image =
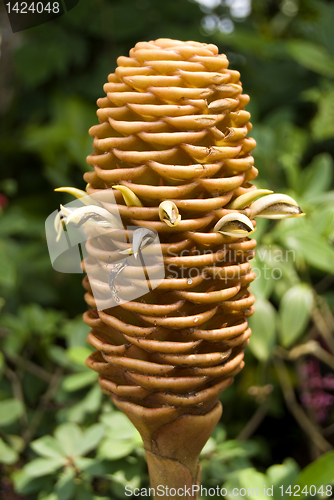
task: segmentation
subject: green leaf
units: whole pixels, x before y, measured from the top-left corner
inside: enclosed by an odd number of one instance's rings
[[[76,485],[75,492],[74,500],[93,500],[93,497],[91,492],[86,489],[90,487],[91,486],[87,486],[84,482],[84,484],[80,484]]]
[[[124,414],[119,411],[113,412],[102,415],[101,420],[103,424],[107,426],[107,431],[108,437],[113,438],[118,440],[125,439],[132,439],[137,436],[138,432],[134,426],[128,418]]]
[[[0,401],[0,426],[4,426],[12,424],[16,421],[23,415],[24,411],[24,407],[20,400],[12,399],[8,399],[6,400]]]
[[[95,384],[90,390],[85,397],[76,404],[72,406],[61,411],[59,416],[62,415],[61,420],[64,420],[79,423],[83,422],[87,414],[96,412],[100,407],[102,400],[103,395],[99,385]]]
[[[66,456],[63,451],[58,441],[51,436],[47,435],[39,439],[32,442],[30,446],[36,453],[45,457],[52,458],[60,458]]]
[[[71,370],[73,369],[73,364],[68,358],[66,355],[66,349],[60,346],[56,345],[50,345],[48,352],[50,359],[60,366],[66,369]]]
[[[59,497],[54,493],[50,493],[50,494],[46,492],[42,491],[38,497],[38,500],[59,500]]]
[[[279,335],[280,341],[283,347],[289,348],[299,337],[303,332],[308,323],[312,311],[313,303],[313,296],[312,289],[307,284],[303,283],[295,286],[288,290],[283,297],[280,303],[279,312],[279,318],[280,322]]]
[[[11,476],[15,486],[15,491],[20,494],[25,495],[29,495],[32,493],[41,491],[44,488],[50,484],[50,478],[46,477],[42,477],[32,478],[31,476],[27,475],[25,471],[25,466],[19,470],[14,472]]]
[[[254,314],[249,319],[249,325],[252,330],[252,341],[249,346],[250,349],[254,356],[261,361],[266,361],[270,356],[276,341],[276,310],[268,300],[259,299],[256,303],[256,308]]]
[[[103,437],[105,433],[105,429],[103,425],[99,424],[94,424],[87,429],[84,433],[83,439],[81,440],[78,453],[83,456],[95,448],[96,448],[99,443]]]
[[[244,442],[235,440],[229,440],[224,442],[217,445],[217,449],[219,453],[218,455],[221,460],[230,460],[236,458],[243,457],[241,458],[253,456],[259,453],[259,447],[258,443],[249,440]]]
[[[22,316],[25,323],[30,331],[35,332],[43,336],[48,335],[54,334],[58,323],[63,319],[64,313],[56,310],[43,308],[38,304],[32,303],[25,305],[22,309]]]
[[[313,462],[304,468],[299,475],[296,482],[298,484],[303,488],[305,486],[310,486],[315,485],[317,489],[322,485],[325,487],[329,485],[334,483],[334,451],[329,451]]]
[[[334,271],[333,265],[334,259],[334,249],[325,238],[320,235],[314,233],[311,225],[310,228],[305,228],[297,229],[292,232],[282,232],[278,235],[285,247],[294,250],[296,254],[302,255],[308,264],[322,271],[332,274]]]
[[[248,498],[256,497],[255,496],[261,500],[265,498],[264,494],[264,486],[266,483],[266,478],[264,474],[258,471],[254,468],[249,468],[241,470],[238,474],[238,478],[240,483],[241,488],[245,488]]]
[[[64,458],[39,458],[41,459],[36,459],[32,461],[25,465],[23,469],[26,475],[32,478],[40,477],[43,476],[55,473],[59,469],[64,466]]]
[[[299,473],[300,469],[298,465],[293,458],[286,458],[282,464],[276,464],[272,466],[267,469],[266,474],[268,478],[268,484],[273,485],[274,499],[277,500],[288,498],[288,494],[281,494],[280,486],[283,486],[283,492],[285,492],[290,485],[294,485],[297,477]]]
[[[94,458],[78,457],[74,459],[75,466],[82,471],[91,476],[103,476],[110,472],[110,462],[102,461],[101,460]]]
[[[124,498],[124,490],[127,485],[131,487],[132,490],[140,486],[141,480],[140,476],[141,472],[137,465],[130,466],[126,463],[123,462],[122,470],[118,470],[111,474],[109,476],[112,481],[111,488],[113,494],[117,497]]]
[[[81,315],[73,319],[66,321],[64,326],[62,332],[67,338],[70,348],[80,346],[87,348],[87,343],[86,339],[90,329],[90,327],[85,324],[83,320]]]
[[[270,296],[274,288],[275,282],[272,276],[272,268],[265,267],[262,260],[259,258],[255,258],[252,262],[251,266],[257,277],[251,285],[251,292],[255,295],[256,299],[260,299],[267,300]]]
[[[54,433],[55,437],[64,453],[67,457],[74,457],[80,455],[80,448],[83,437],[81,430],[75,423],[66,423],[57,427]]]
[[[75,489],[75,485],[74,480],[76,475],[74,468],[68,468],[60,474],[57,482],[54,489],[56,496],[57,494],[57,499],[66,500],[70,500],[72,497]]]
[[[323,153],[314,157],[311,163],[303,172],[301,182],[303,186],[303,195],[305,199],[312,199],[313,196],[316,196],[325,191],[326,191],[331,184],[333,176],[333,161],[331,157],[328,153]]]
[[[85,346],[74,346],[67,349],[66,354],[70,361],[83,366],[86,366],[85,362],[88,356],[90,356],[92,352],[92,350]]]
[[[11,464],[15,463],[18,459],[19,458],[18,453],[9,446],[0,438],[0,462],[6,464]]]
[[[132,440],[123,440],[109,439],[105,439],[99,447],[98,454],[99,457],[110,460],[117,460],[124,457],[128,456],[137,446]]]
[[[90,371],[86,371],[68,376],[68,377],[64,378],[62,386],[64,390],[68,392],[72,392],[80,389],[97,381],[99,375],[93,371],[89,370]]]
[[[287,43],[287,49],[290,55],[300,64],[306,68],[322,75],[334,78],[334,64],[332,56],[327,52],[325,48],[311,42],[296,40],[292,40]]]
[[[334,239],[334,204],[323,204],[314,214],[312,218],[314,227],[317,232],[323,236],[329,239]]]

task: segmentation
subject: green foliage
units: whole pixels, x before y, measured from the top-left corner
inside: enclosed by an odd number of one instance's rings
[[[84,188],[85,156],[91,152],[92,139],[86,131],[97,122],[95,100],[104,94],[102,88],[119,55],[125,55],[137,41],[168,37],[215,43],[230,59],[230,67],[240,71],[245,92],[251,96],[252,134],[258,144],[254,154],[259,174],[257,186],[294,196],[307,216],[279,221],[258,220],[255,236],[258,241],[257,255],[252,265],[258,276],[251,288],[257,299],[255,313],[249,320],[253,331],[250,345],[245,354],[246,366],[234,383],[223,395],[224,415],[201,454],[203,487],[247,488],[257,488],[263,498],[263,485],[273,486],[273,500],[289,498],[288,487],[333,484],[333,452],[319,456],[327,448],[319,446],[319,437],[333,443],[333,407],[330,403],[330,371],[333,366],[334,174],[333,158],[334,150],[334,4],[325,0],[252,2],[252,12],[243,18],[233,19],[233,2],[222,2],[214,8],[199,6],[198,2],[185,0],[107,0],[94,3],[81,0],[75,8],[57,20],[12,36],[3,46],[13,56],[4,58],[6,79],[1,79],[1,111],[5,114],[0,126],[0,193],[9,202],[0,209],[0,474],[13,482],[17,494],[28,500],[101,500],[124,498],[124,486],[148,487],[148,474],[138,433],[122,413],[116,409],[98,387],[97,374],[86,367],[84,360],[92,350],[85,342],[89,329],[80,318],[85,307],[80,277],[53,272],[48,256],[44,228],[45,218],[70,197],[52,190],[62,184]],[[290,415],[296,408],[308,421],[307,427]],[[222,29],[227,18],[235,23],[231,34]],[[315,362],[319,372],[307,376]],[[314,379],[319,388],[311,388]]]
[[[290,288],[283,296],[280,302],[279,314],[280,326],[280,340],[283,347],[290,347],[300,336],[305,330],[310,318],[313,306],[313,296],[311,288],[307,284],[303,283]]]
[[[334,452],[330,451],[323,455],[314,462],[308,465],[299,475],[297,479],[296,484],[300,485],[302,489],[306,486],[310,487],[311,485],[315,485],[317,489],[321,486],[331,485],[334,484]]]
[[[263,500],[269,496],[275,500],[290,497],[286,492],[289,486],[294,485],[298,475],[299,467],[293,459],[287,458],[282,464],[270,466],[265,473],[259,472],[253,467],[243,469],[232,476],[224,485],[228,492],[232,492],[235,487],[239,492],[242,488],[247,492],[244,494],[234,495],[228,494],[228,498],[252,498],[255,496]]]
[[[267,300],[259,299],[257,303],[256,311],[249,320],[249,325],[252,330],[252,343],[250,347],[253,354],[261,361],[266,361],[271,355],[276,338],[276,318],[277,314],[275,309],[271,303]]]

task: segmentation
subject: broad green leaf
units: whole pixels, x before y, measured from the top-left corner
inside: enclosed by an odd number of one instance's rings
[[[204,456],[212,454],[215,450],[216,452],[216,443],[215,439],[211,436],[206,443],[204,447],[201,452],[201,456],[204,457]]]
[[[49,494],[45,492],[40,492],[42,493],[38,496],[38,500],[59,500],[59,497],[54,493]]]
[[[124,498],[125,487],[128,486],[133,490],[139,487],[141,482],[140,473],[137,467],[126,467],[122,470],[119,470],[110,475],[110,479],[112,480],[111,488],[112,492],[117,497]]]
[[[0,426],[4,426],[9,425],[16,421],[23,415],[24,411],[24,407],[20,400],[12,399],[8,399],[6,400],[0,401]]]
[[[274,288],[275,282],[272,276],[272,268],[268,268],[265,264],[260,258],[256,258],[251,265],[252,269],[256,274],[257,277],[251,285],[251,292],[255,295],[256,299],[260,299],[267,300],[270,296]]]
[[[66,349],[60,346],[56,345],[50,345],[48,351],[48,352],[50,359],[60,366],[66,369],[71,370],[73,369],[73,364],[68,358],[66,355]]]
[[[334,273],[334,248],[325,238],[318,234],[315,235],[311,225],[309,230],[305,229],[305,228],[291,232],[281,232],[279,236],[284,246],[293,250],[298,254],[302,255],[308,264],[322,271],[332,274]]]
[[[90,370],[67,376],[68,377],[64,378],[62,386],[64,390],[68,392],[72,392],[80,389],[97,381],[99,375],[93,371]]]
[[[110,463],[106,461],[100,460],[95,458],[79,457],[75,457],[74,460],[75,466],[82,471],[91,476],[103,476],[106,474],[110,473]]]
[[[298,40],[292,40],[287,43],[287,49],[291,56],[300,64],[308,69],[325,76],[334,78],[334,62],[332,56],[327,52],[325,48],[310,42]]]
[[[294,251],[296,255],[300,255],[305,259],[307,263],[319,270],[332,274],[334,270],[333,264],[334,260],[334,248],[323,236],[314,233],[312,226],[309,224],[305,227],[291,231],[281,231],[278,236],[284,246]]]
[[[125,439],[132,439],[136,436],[138,432],[134,426],[130,421],[124,414],[119,411],[115,411],[115,412],[107,414],[102,415],[101,419],[102,423],[107,426],[107,435],[111,438],[120,440]]]
[[[110,460],[117,460],[127,456],[135,449],[137,445],[131,440],[122,440],[112,439],[106,438],[108,439],[104,439],[99,447],[98,454],[99,457]]]
[[[267,483],[273,486],[274,495],[274,499],[277,500],[288,498],[287,494],[282,494],[280,488],[278,487],[283,486],[283,493],[290,485],[294,485],[300,469],[298,465],[293,458],[286,458],[282,464],[276,464],[268,468],[266,472],[268,479]]]
[[[81,315],[73,319],[66,322],[63,328],[63,333],[67,338],[70,348],[81,346],[87,348],[87,344],[86,339],[90,329],[90,327],[85,324],[83,320]]]
[[[46,435],[41,438],[32,442],[30,446],[36,453],[45,457],[52,458],[57,458],[66,456],[63,451],[59,443],[56,439],[48,435]]]
[[[334,484],[334,451],[329,451],[313,462],[304,468],[299,475],[297,479],[296,483],[300,485],[301,487],[315,485],[317,489],[322,485],[324,486]]]
[[[279,324],[280,322],[279,334],[280,342],[284,347],[289,348],[299,337],[303,333],[311,315],[313,304],[313,296],[312,289],[307,284],[303,283],[295,286],[288,290],[283,297],[280,303],[279,310]]]
[[[240,484],[241,488],[245,488],[247,493],[247,497],[250,498],[255,497],[261,500],[265,498],[264,491],[264,486],[266,483],[266,478],[264,474],[258,471],[254,468],[248,468],[242,470],[238,473],[238,477]]]
[[[313,218],[313,222],[314,228],[318,233],[325,237],[329,239],[334,239],[334,204],[323,204],[315,213]]]
[[[333,176],[333,161],[331,157],[328,153],[323,153],[314,157],[311,164],[303,171],[301,182],[303,187],[303,196],[306,200],[318,195],[322,192],[326,191],[331,184]]]
[[[6,464],[11,464],[15,463],[18,459],[19,458],[18,453],[5,443],[0,436],[0,462]]]
[[[64,466],[64,458],[40,458],[33,460],[26,465],[25,465],[23,469],[26,475],[32,478],[35,478],[55,473],[59,469]]]
[[[87,358],[92,352],[92,350],[85,346],[74,346],[67,349],[66,354],[70,361],[72,361],[77,364],[84,366],[86,367],[85,362]]]
[[[254,314],[249,319],[249,325],[252,330],[252,341],[249,346],[250,349],[254,356],[261,361],[265,361],[270,357],[273,348],[276,342],[276,316],[277,314],[275,309],[269,301],[261,299],[256,301],[256,308]]]
[[[59,322],[63,319],[64,313],[51,309],[42,308],[39,304],[33,303],[32,304],[28,304],[23,307],[21,313],[24,321],[30,331],[35,332],[41,335],[45,336],[54,334],[56,329]]]
[[[85,431],[79,447],[79,454],[83,456],[92,450],[97,447],[97,446],[101,440],[105,433],[105,429],[103,425],[99,424],[94,424]]]
[[[64,453],[67,457],[74,457],[80,455],[80,447],[83,437],[81,430],[77,424],[73,423],[66,423],[57,427],[54,433],[55,437]]]
[[[219,454],[219,458],[222,460],[230,460],[235,458],[244,457],[248,457],[256,455],[259,451],[259,444],[253,441],[247,441],[229,440],[224,442],[217,445],[217,449]]]
[[[41,491],[38,496],[38,499],[36,500],[59,500],[59,497],[54,493],[49,493],[48,490],[46,491]]]
[[[95,384],[90,390],[85,397],[76,404],[67,409],[61,410],[62,420],[64,420],[79,423],[83,422],[87,414],[96,412],[100,407],[103,395],[99,385]]]
[[[85,483],[80,484],[76,485],[75,491],[75,495],[76,496],[72,497],[74,500],[93,500],[93,495],[89,490],[88,492],[88,487],[90,490],[90,484],[89,486]]]
[[[15,486],[15,491],[20,494],[25,495],[29,495],[33,493],[41,491],[46,486],[48,486],[50,482],[50,478],[46,477],[38,477],[34,478],[26,474],[24,466],[23,468],[19,470],[14,472],[11,477]],[[38,495],[34,495],[35,498]]]
[[[75,485],[74,481],[76,474],[74,468],[66,468],[59,476],[59,478],[54,488],[55,494],[57,495],[57,499],[66,500],[70,500],[72,497],[75,489]]]

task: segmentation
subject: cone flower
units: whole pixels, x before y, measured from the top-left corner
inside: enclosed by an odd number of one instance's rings
[[[248,237],[254,230],[249,204],[257,195],[266,194],[249,183],[258,175],[251,154],[256,142],[246,134],[251,130],[250,115],[245,109],[250,97],[243,95],[239,72],[228,69],[228,61],[215,45],[160,39],[155,41],[139,43],[130,51],[129,57],[118,57],[118,66],[104,86],[106,97],[99,99],[97,115],[100,123],[90,129],[95,151],[86,159],[93,170],[85,174],[88,196],[112,187],[124,228],[134,226],[156,231],[159,236],[166,275],[158,286],[136,300],[131,300],[104,310],[97,308],[89,281],[85,277],[86,301],[90,307],[83,317],[92,329],[87,340],[96,350],[87,361],[88,366],[99,373],[101,388],[128,417],[140,432],[144,443],[152,487],[187,488],[200,484],[199,454],[221,416],[222,408],[219,397],[243,366],[243,352],[251,333],[246,320],[252,314],[254,298],[247,288],[255,276],[248,264],[254,253],[256,241]],[[94,258],[109,265],[120,248],[112,241],[97,253],[88,239],[87,250]],[[184,498],[198,499],[196,490]]]

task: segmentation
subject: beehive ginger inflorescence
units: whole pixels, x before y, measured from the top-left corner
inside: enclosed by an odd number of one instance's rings
[[[89,257],[82,263],[90,278],[84,278],[85,298],[90,308],[83,317],[91,329],[87,340],[97,350],[87,359],[87,364],[99,373],[100,386],[126,414],[138,429],[143,439],[153,487],[162,484],[182,487],[199,483],[199,454],[221,415],[219,396],[243,367],[243,352],[251,333],[246,321],[253,311],[254,298],[247,288],[255,276],[250,267],[256,242],[251,237],[255,227],[254,216],[275,218],[302,215],[295,201],[285,195],[270,195],[268,190],[258,190],[250,183],[258,174],[251,154],[256,142],[247,135],[251,128],[250,115],[245,109],[250,97],[243,95],[239,72],[228,69],[228,61],[215,45],[160,39],[155,41],[138,43],[130,52],[129,57],[119,57],[117,67],[104,86],[106,96],[98,100],[98,123],[89,130],[93,138],[94,152],[86,159],[93,169],[85,174],[87,193],[71,188],[59,188],[85,200],[86,206],[72,211],[63,207],[55,222],[59,240],[63,224],[89,225],[86,247]],[[126,257],[138,259],[144,247],[149,248],[157,233],[165,276],[158,282],[151,278],[149,290],[130,299],[120,292],[140,286],[138,270]],[[116,302],[113,307],[103,305],[103,290],[112,290]],[[112,191],[114,202],[112,206],[108,195]],[[99,273],[101,268],[108,271],[108,275]],[[140,241],[135,242],[135,234],[140,234]],[[102,234],[109,227],[114,231]]]
[[[243,237],[239,239],[213,230],[223,216],[234,212],[223,208],[234,199],[254,189],[249,183],[257,174],[251,153],[256,141],[246,136],[251,129],[249,113],[244,109],[250,98],[242,92],[239,72],[228,69],[228,59],[213,45],[160,39],[156,41],[139,43],[130,51],[130,57],[118,57],[118,66],[104,87],[106,97],[98,100],[100,124],[91,128],[90,133],[94,138],[94,153],[87,158],[94,171],[85,174],[89,195],[100,189],[125,186],[140,200],[142,206],[128,206],[119,188],[114,193],[124,225],[144,227],[158,232],[165,263],[165,279],[155,290],[138,300],[95,314],[94,301],[86,280],[87,300],[92,309],[84,317],[92,329],[89,339],[97,350],[88,363],[101,374],[100,381],[103,390],[120,402],[126,401],[148,408],[171,407],[179,411],[204,414],[213,409],[222,390],[230,384],[234,375],[242,368],[243,350],[250,334],[247,322],[254,300],[247,287],[254,277],[249,262],[256,241]],[[180,216],[179,224],[168,224],[161,216],[161,206],[168,201],[173,203]],[[108,249],[99,257],[108,262]],[[242,236],[253,231],[248,227]],[[244,224],[237,220],[234,226]]]

